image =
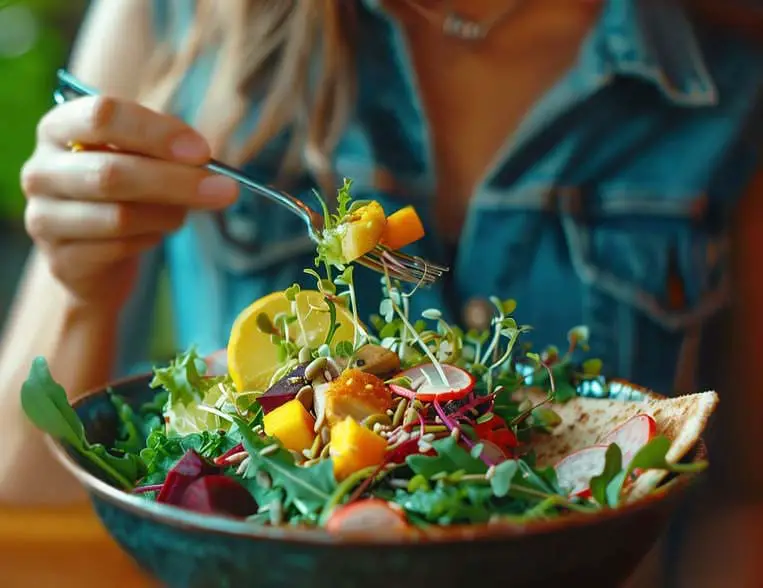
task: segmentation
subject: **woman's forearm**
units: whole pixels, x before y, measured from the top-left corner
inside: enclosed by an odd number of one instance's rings
[[[43,261],[33,254],[9,320],[0,350],[0,428],[2,432],[3,450],[0,454],[0,502],[70,501],[81,496],[75,481],[49,455],[42,436],[23,416],[20,403],[20,390],[34,357],[43,356],[48,360],[53,376],[67,391],[70,397],[106,383],[111,375],[115,354],[118,308],[108,304],[84,307],[77,304],[49,273]]]

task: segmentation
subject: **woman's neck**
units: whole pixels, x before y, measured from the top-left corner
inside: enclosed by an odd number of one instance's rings
[[[494,28],[486,38],[478,41],[465,41],[445,36],[436,21],[425,18],[412,6],[413,0],[389,0],[389,7],[400,21],[406,33],[423,105],[427,115],[437,180],[437,216],[442,233],[450,240],[457,240],[472,194],[524,118],[538,101],[565,73],[576,61],[581,43],[597,20],[599,7],[583,0],[524,0],[519,10]],[[468,17],[476,19],[502,5],[506,8],[512,0],[482,0],[478,2],[454,0],[454,9],[473,7]],[[417,4],[430,8],[440,6],[440,16],[449,3],[417,0]]]

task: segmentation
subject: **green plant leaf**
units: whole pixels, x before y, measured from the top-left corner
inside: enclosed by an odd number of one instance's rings
[[[474,457],[466,450],[452,437],[447,437],[431,443],[437,455],[433,456],[417,455],[411,455],[406,458],[406,462],[415,474],[419,474],[428,479],[440,472],[450,472],[462,469],[466,474],[485,474],[488,467],[480,460]]]
[[[111,454],[101,445],[91,445],[85,437],[84,427],[76,413],[69,403],[64,389],[52,377],[45,358],[38,357],[33,362],[27,379],[22,386],[21,395],[21,407],[28,419],[38,428],[57,440],[66,443],[82,456],[98,467],[111,479],[126,489],[131,489],[136,481],[144,472],[142,461],[136,455],[128,454],[118,457]]]
[[[46,359],[38,357],[33,360],[29,374],[21,389],[21,406],[28,419],[38,428],[57,440],[66,442],[78,449],[83,449],[86,444],[84,434],[84,428],[78,416],[69,403],[65,390],[52,378]]]
[[[491,487],[495,496],[500,498],[506,496],[510,489],[515,476],[519,471],[519,466],[516,460],[506,460],[496,466],[493,475],[490,480]]]
[[[258,471],[264,471],[271,476],[274,488],[282,488],[288,502],[295,504],[304,515],[317,516],[331,497],[337,486],[333,471],[333,462],[329,459],[308,467],[300,467],[295,464],[292,455],[273,439],[261,438],[250,430],[245,422],[237,417],[233,418],[241,433],[243,445],[251,457],[251,463],[245,474],[246,478],[255,477]],[[276,450],[268,449],[273,445],[277,446]]]
[[[634,472],[652,470],[664,470],[675,473],[693,473],[703,471],[707,466],[707,462],[699,461],[686,464],[674,464],[666,461],[666,456],[671,446],[671,442],[666,436],[656,436],[640,449],[633,458],[622,476],[612,480],[611,488],[607,487],[608,501],[611,505],[619,503],[624,484]]]
[[[608,503],[607,489],[612,481],[622,470],[622,453],[618,445],[613,443],[607,448],[605,456],[605,464],[602,473],[590,479],[590,488],[594,499],[602,506],[615,506]]]
[[[352,356],[354,352],[354,348],[352,342],[344,340],[346,341],[340,341],[336,344],[335,349],[335,353],[337,357],[348,358]]]

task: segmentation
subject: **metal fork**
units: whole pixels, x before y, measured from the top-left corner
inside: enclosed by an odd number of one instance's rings
[[[423,286],[430,286],[440,278],[449,268],[429,261],[417,256],[411,256],[379,245],[355,261],[373,270],[399,280]],[[260,183],[238,170],[212,158],[204,167],[210,171],[231,178],[253,193],[263,196],[285,207],[304,221],[311,239],[316,242],[320,240],[324,227],[324,220],[323,216],[292,195],[272,187]],[[72,98],[98,95],[97,91],[89,87],[65,70],[61,69],[57,72],[58,86],[54,93],[55,102],[61,104]]]

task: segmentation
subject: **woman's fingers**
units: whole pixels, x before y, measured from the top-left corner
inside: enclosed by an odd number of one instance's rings
[[[93,277],[122,262],[134,258],[143,252],[159,244],[163,237],[158,234],[154,234],[114,239],[87,241],[75,241],[53,245],[46,243],[39,245],[46,255],[52,274],[65,284],[78,284],[77,290],[87,290],[81,284],[93,281]]]
[[[225,177],[210,173],[201,168],[134,155],[111,152],[86,151],[82,152],[55,151],[41,153],[32,158],[25,166],[22,172],[22,187],[28,196],[45,195],[50,197],[105,202],[127,202],[160,204],[192,208],[219,209],[230,205],[238,196],[238,187],[235,181]]]
[[[132,203],[104,202],[88,202],[39,197],[29,199],[25,214],[25,222],[27,231],[33,239],[55,242],[77,240],[96,240],[170,233],[180,228],[188,211],[181,207]]]
[[[202,136],[179,119],[148,109],[136,103],[103,96],[82,98],[65,103],[53,109],[41,120],[38,129],[40,143],[51,142],[63,148],[73,141],[88,145],[112,145],[123,151],[127,151],[165,160],[195,165],[201,165],[210,158],[210,148]]]

